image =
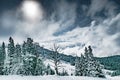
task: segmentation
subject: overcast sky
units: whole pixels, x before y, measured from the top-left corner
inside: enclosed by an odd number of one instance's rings
[[[94,50],[93,51],[96,57],[97,56],[103,56],[120,55],[120,0],[0,0],[0,42],[4,42],[2,41],[8,42],[9,37],[12,36],[17,44],[17,42],[22,43],[28,37],[35,39],[33,40],[40,43],[40,45],[44,45],[46,48],[50,48],[51,44],[56,43],[57,43],[61,45],[64,53],[66,54],[79,55],[83,52],[83,48],[86,46],[91,45]]]

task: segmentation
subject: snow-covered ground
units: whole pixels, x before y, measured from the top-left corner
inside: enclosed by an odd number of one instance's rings
[[[60,62],[62,63],[58,66],[60,66],[59,71],[60,72],[64,71],[63,70],[63,69],[68,72],[69,75],[74,74],[75,68],[74,66],[73,66],[69,63],[62,61]],[[50,66],[54,71],[54,64],[52,60],[48,59],[46,59],[45,61],[44,59],[44,63],[47,67],[48,64],[50,64]]]
[[[77,76],[58,76],[52,75],[54,76],[50,75],[52,76],[20,76],[14,75],[10,75],[8,76],[0,76],[0,80],[120,80],[120,76],[113,77],[107,76],[105,77],[107,78],[101,78],[91,77]]]
[[[111,80],[120,80],[120,76],[114,76],[116,77],[111,77]]]
[[[110,78],[105,78],[107,79],[101,78],[96,78],[90,77],[86,77],[72,76],[0,76],[0,80],[120,80],[120,77]]]

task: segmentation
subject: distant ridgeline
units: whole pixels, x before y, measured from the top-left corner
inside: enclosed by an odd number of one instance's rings
[[[80,76],[84,76],[101,77],[105,77],[102,71],[103,68],[110,70],[114,70],[117,71],[112,74],[113,76],[118,75],[120,74],[120,56],[115,56],[99,58],[94,57],[93,55],[91,46],[90,46],[87,48],[85,48],[85,53],[80,56],[82,57],[75,57],[70,55],[60,54],[60,52],[56,50],[59,48],[54,46],[54,50],[49,50],[42,47],[37,43],[34,42],[33,39],[29,38],[27,38],[27,41],[24,41],[23,44],[14,44],[14,41],[12,37],[9,38],[9,43],[5,45],[4,41],[0,47],[0,75],[35,75],[55,75],[68,76],[68,73],[65,71],[61,72],[57,72],[59,71],[58,65],[59,61],[64,61],[70,63],[70,64],[75,66],[75,74],[72,75]],[[49,64],[46,66],[43,62],[43,59],[50,59],[54,60],[54,68],[53,70]]]

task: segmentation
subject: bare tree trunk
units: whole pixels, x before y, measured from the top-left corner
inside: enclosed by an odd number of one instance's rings
[[[60,75],[59,74],[58,68],[60,63],[60,58],[59,54],[60,50],[60,46],[57,45],[55,43],[52,49],[53,53],[52,51],[52,58],[54,62],[54,66],[56,75]]]

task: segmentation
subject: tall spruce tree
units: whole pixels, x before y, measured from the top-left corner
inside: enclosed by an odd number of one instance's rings
[[[85,56],[86,60],[86,64],[87,68],[85,69],[87,69],[86,76],[99,77],[105,77],[102,71],[102,68],[99,62],[95,59],[93,55],[91,46],[88,46],[88,50],[85,50],[86,55]],[[86,53],[86,51],[87,51],[87,52]]]
[[[5,43],[3,42],[1,47],[0,50],[0,74],[3,75],[4,73],[4,66],[5,62],[4,64],[6,55],[5,47]]]
[[[33,52],[33,40],[31,38],[27,38],[27,40],[26,44],[24,43],[23,45],[25,49],[24,54],[23,52],[24,56],[24,62],[23,67],[24,65],[23,69],[24,67],[24,75],[32,75],[32,73],[33,69],[32,71],[33,66],[32,68],[33,62],[33,57],[32,59],[33,55],[32,56]]]
[[[21,63],[22,54],[21,53],[21,45],[17,44],[15,48],[15,56],[14,56],[17,63]]]
[[[81,54],[80,63],[79,62],[80,67],[79,68],[80,72],[80,76],[85,76],[86,74],[86,64],[85,66],[86,62],[85,64],[85,58],[83,54]]]
[[[85,63],[85,58],[81,53],[81,57],[76,57],[75,70],[75,75],[78,76],[85,76],[86,74],[86,70],[85,66],[86,68]]]
[[[77,55],[75,61],[75,75],[78,76],[80,75],[79,70],[80,72],[79,67],[80,69],[79,65],[80,66],[79,62],[80,64],[80,59]]]
[[[8,72],[5,74],[14,74],[12,73],[14,69],[13,67],[14,65],[14,58],[15,52],[14,39],[13,41],[12,37],[9,38],[8,50],[7,54],[8,54],[9,61],[7,61],[8,63],[7,62],[8,65],[6,69],[8,69],[6,71]]]
[[[41,57],[38,51],[39,45],[40,44],[36,43],[34,45],[34,51],[32,52],[34,52],[33,56],[34,54],[33,59],[33,67],[32,65],[33,69],[33,75],[43,75],[45,72],[45,65],[44,65]]]
[[[23,46],[22,47],[22,54],[24,55],[23,62],[23,71],[22,71],[24,75],[43,75],[44,73],[44,69],[45,67],[42,60],[41,59],[39,52],[38,54],[38,49],[36,49],[40,46],[36,44],[35,45],[32,39],[31,38],[27,38],[27,42],[24,42]]]
[[[49,63],[47,66],[46,73],[46,75],[50,75],[51,73],[51,68]]]
[[[21,45],[17,44],[16,45],[15,49],[14,62],[14,69],[13,74],[20,74],[22,65],[21,66],[22,60],[21,62],[22,58],[21,49]]]
[[[21,61],[23,61],[21,63],[22,67],[21,65],[21,69],[20,72],[21,70],[21,75],[26,75],[27,66],[26,63],[27,59],[26,61],[27,57],[27,54],[26,56],[27,50],[27,43],[24,41],[22,45],[22,51],[21,49],[22,55]]]

